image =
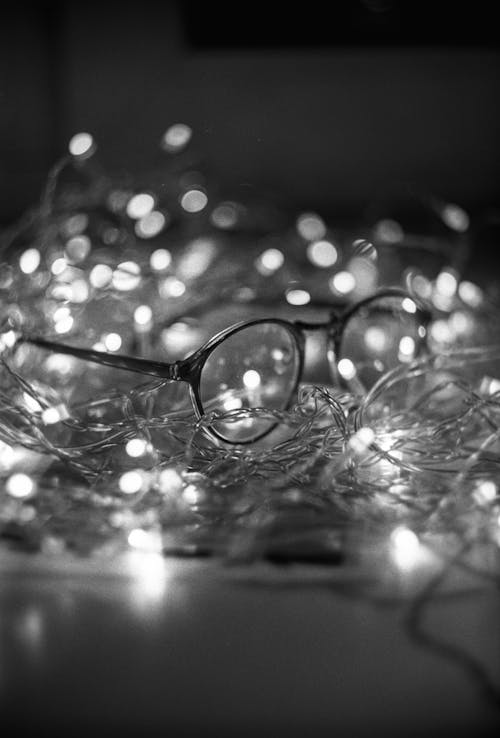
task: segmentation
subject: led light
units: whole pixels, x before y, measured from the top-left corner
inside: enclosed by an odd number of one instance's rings
[[[154,197],[148,193],[138,193],[131,197],[126,206],[126,212],[129,217],[136,220],[144,217],[151,213],[155,205]]]
[[[385,331],[380,326],[371,326],[366,329],[364,340],[367,347],[373,352],[379,353],[384,351],[387,346],[387,342],[388,338]]]
[[[484,295],[480,287],[469,281],[461,281],[458,287],[458,295],[463,302],[472,307],[479,307],[483,301]]]
[[[172,468],[165,468],[160,472],[159,479],[159,488],[162,493],[173,493],[181,491],[184,487],[184,483],[182,478],[178,471]]]
[[[456,277],[453,273],[449,271],[443,270],[436,279],[436,289],[438,293],[445,297],[452,297],[456,293],[458,285],[458,281]]]
[[[172,259],[170,252],[166,249],[158,249],[153,252],[150,257],[150,264],[151,268],[155,271],[164,271],[170,266]]]
[[[181,205],[184,210],[189,213],[197,213],[204,209],[208,203],[208,199],[205,193],[198,189],[193,189],[188,191],[181,197]]]
[[[138,236],[144,239],[152,238],[158,235],[164,228],[167,222],[164,213],[157,211],[153,211],[138,220],[135,225],[135,231]]]
[[[153,314],[151,307],[148,305],[140,305],[135,309],[134,314],[134,321],[137,327],[145,327],[151,325]]]
[[[404,310],[409,313],[412,314],[416,313],[417,309],[417,307],[414,301],[410,298],[407,297],[403,299],[402,304],[403,310]]]
[[[229,396],[223,400],[223,404],[224,410],[228,412],[241,409],[243,407],[243,403],[241,399],[237,397],[233,396]]]
[[[104,264],[96,264],[92,269],[90,273],[89,278],[91,285],[97,289],[102,289],[109,285],[113,277],[113,271],[108,265]]]
[[[65,405],[60,404],[60,405],[55,406],[44,409],[41,415],[42,420],[45,425],[51,425],[59,422],[68,418],[69,418],[69,413]]]
[[[252,370],[247,370],[243,375],[243,383],[248,390],[253,390],[260,386],[261,382],[261,377],[258,371]]]
[[[441,210],[441,216],[444,222],[449,228],[458,232],[462,233],[468,230],[470,223],[469,217],[465,210],[455,204],[448,204]]]
[[[187,146],[192,136],[192,130],[188,125],[181,123],[170,126],[164,134],[162,140],[161,145],[163,149],[171,153],[175,153],[180,151]]]
[[[324,240],[316,241],[309,244],[307,250],[307,254],[310,261],[316,266],[323,268],[327,268],[332,266],[337,262],[338,254],[336,247],[331,242]]]
[[[294,305],[304,305],[310,303],[311,297],[308,291],[301,289],[291,289],[286,292],[286,299],[289,304]]]
[[[91,248],[91,240],[85,235],[80,235],[70,238],[67,242],[65,248],[65,252],[69,260],[74,263],[78,263],[85,260],[89,253]]]
[[[418,561],[420,550],[420,543],[417,535],[412,531],[404,526],[400,526],[391,532],[390,541],[392,546],[394,559],[396,563],[401,569],[406,570],[412,568]]]
[[[185,293],[186,289],[186,285],[180,280],[175,277],[171,276],[164,279],[159,286],[159,290],[160,296],[164,299],[180,297]]]
[[[40,252],[35,248],[29,248],[22,253],[19,259],[19,264],[21,271],[25,274],[32,274],[38,268],[40,264],[41,258]]]
[[[356,281],[354,276],[350,272],[346,271],[340,271],[332,277],[329,283],[332,290],[340,294],[345,295],[352,291],[356,286]]]
[[[148,447],[148,444],[146,440],[141,438],[133,438],[128,441],[126,445],[126,452],[129,456],[133,458],[137,458],[145,454]]]
[[[51,266],[51,270],[52,274],[56,276],[60,276],[67,268],[68,264],[65,258],[61,257],[55,259]]]
[[[232,228],[237,224],[238,218],[238,212],[236,204],[231,202],[224,202],[216,207],[211,214],[210,219],[215,226],[223,230],[227,230]]]
[[[405,358],[409,358],[414,356],[415,352],[415,343],[414,339],[410,336],[403,336],[399,343],[399,356]]]
[[[112,332],[103,336],[103,342],[105,350],[112,352],[118,351],[122,345],[122,338],[118,333]]]
[[[339,361],[337,366],[339,374],[347,381],[352,380],[356,375],[356,368],[351,360],[347,358],[344,358]]]
[[[22,473],[15,473],[8,478],[6,484],[6,490],[9,495],[17,499],[26,499],[32,496],[36,490],[36,486],[34,480],[26,474]]]
[[[119,489],[125,494],[135,494],[142,490],[144,483],[144,477],[140,470],[132,470],[122,474],[119,480]]]
[[[304,240],[311,241],[318,241],[324,238],[326,231],[326,227],[322,218],[318,215],[314,213],[303,213],[298,217],[296,225],[298,232]]]
[[[261,253],[255,263],[256,269],[264,276],[268,276],[281,268],[285,260],[284,254],[278,248],[270,248]]]
[[[140,284],[141,278],[141,270],[139,265],[136,262],[130,261],[120,263],[113,273],[112,278],[113,287],[120,291],[129,291],[135,289]]]
[[[394,244],[402,241],[404,237],[404,232],[401,226],[397,221],[390,219],[382,219],[374,226],[374,232],[375,240]]]
[[[484,480],[477,483],[474,493],[474,498],[478,504],[486,505],[494,501],[497,495],[497,486],[493,481],[489,480]]]
[[[72,156],[85,158],[94,153],[96,146],[93,138],[91,134],[85,132],[81,132],[74,135],[70,140],[68,146],[69,151]]]
[[[13,348],[16,343],[17,339],[16,333],[12,329],[1,334],[0,335],[0,353],[9,348]]]
[[[56,322],[54,327],[55,331],[59,334],[63,334],[68,332],[72,329],[74,322],[74,318],[70,315],[66,315],[68,316],[63,317]]]
[[[369,450],[370,445],[374,442],[375,436],[374,432],[371,428],[364,426],[357,431],[349,440],[348,446],[355,455],[362,456]]]
[[[189,505],[194,506],[202,502],[205,497],[205,492],[193,484],[189,484],[184,488],[182,495],[184,501]]]
[[[29,411],[33,413],[37,413],[41,411],[42,407],[37,399],[27,392],[23,392],[23,400],[26,407]]]

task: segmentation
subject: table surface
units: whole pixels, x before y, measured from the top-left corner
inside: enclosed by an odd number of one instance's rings
[[[371,734],[425,735],[460,734],[499,734],[500,712],[482,694],[479,685],[458,661],[414,642],[403,626],[404,604],[355,596],[341,584],[352,580],[352,573],[336,567],[254,565],[249,567],[229,567],[213,560],[168,559],[134,551],[109,559],[77,559],[2,551],[0,558],[0,699],[2,723],[32,734],[157,735],[255,735],[260,728],[271,735],[360,736]],[[469,654],[498,685],[500,681],[500,593],[494,585],[462,582],[459,576],[458,585],[434,599],[425,617],[431,633]]]

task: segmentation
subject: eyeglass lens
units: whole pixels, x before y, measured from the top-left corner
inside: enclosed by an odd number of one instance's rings
[[[207,413],[215,411],[225,413],[245,407],[254,408],[259,407],[281,410],[287,407],[297,382],[300,365],[300,354],[294,334],[285,327],[273,322],[263,322],[240,330],[230,335],[211,352],[202,369],[200,383],[200,397],[203,411]],[[222,438],[231,442],[245,442],[256,439],[267,432],[276,422],[270,417],[248,417],[238,420],[228,419],[213,422],[212,428]]]

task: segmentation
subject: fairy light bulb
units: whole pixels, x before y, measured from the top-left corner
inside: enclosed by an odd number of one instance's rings
[[[135,458],[142,456],[147,452],[148,444],[146,440],[142,438],[133,438],[128,441],[126,445],[126,452],[130,457]]]
[[[255,263],[255,267],[260,274],[264,276],[269,276],[275,272],[283,266],[285,259],[283,252],[276,248],[269,248],[264,251],[257,259]]]
[[[192,137],[192,129],[187,124],[181,123],[177,123],[168,128],[163,135],[161,143],[162,148],[170,153],[177,153],[184,149],[190,141]]]
[[[393,530],[390,536],[390,542],[392,550],[393,559],[398,567],[403,570],[409,570],[416,564],[419,558],[421,544],[417,535],[410,529],[404,526],[400,526]]]
[[[110,352],[114,352],[119,351],[122,345],[122,338],[118,333],[112,332],[103,336],[103,342],[104,349]]]
[[[342,378],[347,381],[353,380],[357,373],[356,368],[354,364],[349,358],[344,358],[339,361],[337,365],[338,371]]]
[[[131,197],[126,206],[126,213],[130,218],[135,220],[146,217],[153,209],[155,205],[155,199],[150,193],[138,193]]]
[[[316,266],[322,268],[328,268],[332,266],[337,262],[338,256],[337,250],[333,243],[325,240],[319,240],[321,241],[316,241],[309,244],[307,250],[307,255],[311,263]]]
[[[36,488],[36,484],[32,477],[24,473],[15,473],[8,478],[6,484],[6,490],[9,495],[17,499],[27,499],[34,495]]]
[[[356,279],[350,272],[343,270],[334,275],[329,282],[330,288],[335,292],[342,295],[346,295],[353,291],[356,286]]]
[[[160,248],[153,251],[150,257],[150,265],[152,270],[157,271],[165,271],[170,266],[172,259],[171,253],[166,249]]]
[[[306,290],[302,289],[291,289],[286,291],[286,299],[289,304],[298,306],[305,305],[309,303],[311,299],[310,293]]]
[[[181,476],[177,470],[173,468],[164,468],[159,475],[159,488],[162,493],[166,494],[180,492],[184,486],[184,482]]]
[[[93,136],[89,133],[85,132],[81,132],[74,135],[70,140],[68,146],[69,153],[76,158],[86,158],[93,154],[96,148],[96,145]]]
[[[149,328],[152,323],[153,313],[151,307],[148,305],[140,305],[135,309],[134,314],[134,321],[136,328],[144,330]]]
[[[106,264],[96,264],[92,269],[90,273],[89,278],[90,283],[94,288],[98,289],[102,289],[108,286],[112,280],[113,276],[113,272],[110,266]]]
[[[208,202],[207,195],[202,190],[196,189],[192,189],[184,193],[180,201],[182,208],[187,212],[193,214],[202,211],[206,206]]]
[[[243,383],[248,390],[253,390],[260,386],[261,382],[261,377],[258,371],[252,370],[247,370],[243,375]]]
[[[141,470],[131,470],[122,474],[119,480],[119,487],[122,493],[129,495],[136,494],[143,489],[144,483],[144,477]]]
[[[318,241],[324,238],[326,234],[326,227],[322,218],[315,213],[303,213],[298,218],[296,224],[297,231],[304,240],[309,241]]]
[[[41,257],[40,252],[35,248],[29,248],[22,253],[19,259],[19,265],[20,269],[24,274],[29,275],[36,271],[40,265]]]

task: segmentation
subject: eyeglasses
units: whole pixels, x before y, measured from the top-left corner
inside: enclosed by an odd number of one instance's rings
[[[207,431],[215,438],[230,444],[245,444],[254,442],[266,435],[276,426],[276,420],[265,414],[237,412],[246,409],[264,408],[281,411],[290,406],[302,376],[306,334],[311,331],[326,331],[328,359],[333,381],[352,390],[363,391],[372,386],[383,373],[413,359],[424,346],[430,314],[404,291],[395,288],[382,291],[343,310],[332,310],[326,322],[314,323],[273,318],[256,318],[235,324],[218,333],[188,357],[172,364],[67,345],[34,336],[23,336],[18,340],[58,353],[72,355],[76,358],[175,382],[180,381],[188,384],[195,414],[199,418],[209,413],[214,417]]]

